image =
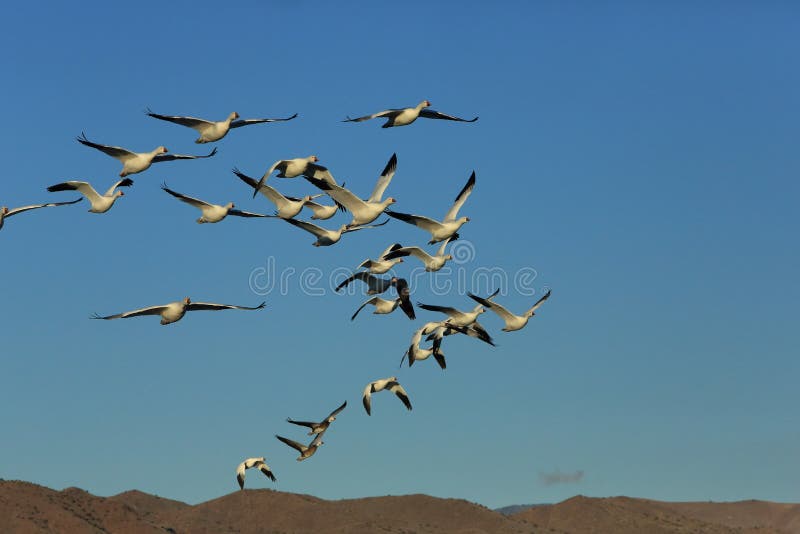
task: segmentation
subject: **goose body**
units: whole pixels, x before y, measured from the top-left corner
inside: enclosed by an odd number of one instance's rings
[[[102,316],[95,314],[90,318],[95,319],[109,320],[121,318],[128,318],[149,315],[157,315],[161,316],[161,324],[166,325],[176,322],[183,318],[187,311],[215,311],[228,309],[251,310],[256,310],[261,309],[265,306],[264,302],[255,307],[250,307],[222,304],[196,302],[192,302],[189,297],[180,301],[170,303],[163,305],[159,305],[107,316]]]
[[[335,204],[331,206],[321,204],[313,200],[322,194],[317,195],[311,195],[308,200],[304,202],[304,206],[313,212],[311,219],[314,220],[326,220],[334,216],[338,210],[342,209],[340,206]]]
[[[448,120],[462,122],[474,122],[478,120],[478,117],[468,120],[427,109],[432,104],[427,100],[423,100],[417,106],[408,108],[390,109],[375,113],[370,115],[354,118],[347,117],[343,122],[360,122],[376,118],[385,118],[388,120],[381,126],[384,128],[403,126],[411,124],[420,117],[434,119]]]
[[[275,170],[279,171],[276,176],[279,178],[294,178],[303,175],[328,182],[336,183],[327,168],[316,164],[318,160],[317,156],[312,155],[307,157],[276,161],[264,174],[255,186],[254,197],[263,183],[270,177]]]
[[[354,320],[359,313],[365,306],[370,305],[376,307],[372,314],[390,314],[397,308],[400,303],[400,297],[393,300],[388,300],[375,296],[361,304],[361,305],[351,317],[351,321]]]
[[[287,422],[297,425],[307,427],[310,429],[308,435],[310,436],[324,433],[329,427],[332,422],[336,420],[336,416],[347,406],[347,400],[345,402],[328,415],[323,421],[319,422],[298,421],[287,418]]]
[[[123,187],[129,187],[133,185],[133,181],[129,177],[118,181],[113,185],[101,196],[88,182],[78,181],[69,181],[51,186],[46,189],[50,192],[65,191],[70,191],[77,190],[91,203],[91,207],[88,211],[94,213],[104,213],[109,211],[119,197],[124,196],[123,192],[116,188]]]
[[[276,438],[284,443],[300,452],[300,456],[297,459],[297,461],[302,461],[313,456],[316,452],[319,446],[323,445],[325,443],[321,439],[324,433],[324,432],[317,434],[310,444],[306,446],[293,440],[277,435]]]
[[[472,294],[468,293],[471,298],[488,309],[494,312],[504,320],[505,324],[502,330],[507,332],[520,330],[526,326],[531,317],[535,316],[535,312],[549,297],[552,291],[548,290],[533,306],[521,315],[515,315],[502,306],[496,303],[492,300],[497,293],[497,291],[488,298],[482,298]]]
[[[397,164],[396,154],[393,154],[379,177],[371,195],[367,200],[363,200],[344,187],[330,182],[309,176],[304,176],[307,180],[323,191],[334,200],[337,204],[341,205],[352,214],[353,219],[347,226],[356,226],[370,223],[380,216],[387,207],[397,202],[392,196],[382,200],[383,194],[394,176]]]
[[[457,233],[461,226],[470,220],[468,217],[457,217],[459,211],[471,193],[474,188],[476,176],[474,170],[466,184],[457,197],[453,205],[447,213],[442,221],[438,221],[425,216],[408,214],[386,210],[387,215],[410,224],[414,225],[427,231],[431,234],[430,244],[457,238]]]
[[[257,189],[260,193],[277,207],[276,215],[281,218],[288,219],[292,218],[299,214],[307,202],[311,201],[311,196],[306,196],[302,198],[286,197],[275,189],[263,182]],[[233,173],[251,187],[256,187],[257,181],[253,178],[241,173],[238,169],[234,168]],[[334,212],[336,208],[334,205]]]
[[[392,268],[398,263],[403,262],[402,257],[398,257],[388,258],[387,255],[391,252],[396,250],[402,248],[399,243],[395,243],[386,248],[381,254],[377,260],[367,259],[362,262],[357,268],[366,268],[370,274],[384,274]]]
[[[371,225],[352,227],[345,225],[341,226],[338,230],[328,230],[311,223],[294,219],[282,219],[295,226],[303,229],[317,237],[317,239],[312,246],[329,246],[338,242],[345,233],[381,226],[387,223],[388,219],[382,223]]]
[[[34,205],[30,205],[11,209],[5,206],[0,207],[0,229],[1,231],[5,223],[5,219],[24,212],[36,209],[48,207],[54,207],[73,204],[80,202],[83,198],[79,198],[73,201],[54,203],[47,203]]]
[[[448,254],[444,254],[447,245],[452,238],[448,236],[442,243],[436,254],[432,256],[419,247],[401,247],[389,252],[385,256],[385,260],[390,261],[397,260],[410,255],[420,259],[424,265],[427,272],[434,272],[439,270],[445,265],[447,261],[452,260],[452,255]]]
[[[168,161],[188,159],[200,159],[212,157],[216,154],[216,147],[208,154],[204,156],[187,155],[173,154],[167,155],[168,149],[161,145],[150,152],[136,153],[120,147],[105,145],[89,141],[83,133],[77,140],[82,144],[96,149],[122,162],[123,168],[120,173],[120,177],[145,171],[154,163]]]
[[[454,326],[465,327],[474,323],[479,315],[485,312],[485,309],[483,305],[476,306],[472,311],[464,312],[452,307],[441,306],[418,303],[419,307],[426,310],[444,313],[449,316],[448,323]]]
[[[265,462],[264,457],[259,457],[257,458],[248,458],[238,465],[236,472],[237,481],[241,490],[243,490],[244,486],[246,471],[248,469],[257,468],[271,480],[274,482],[276,478],[269,467]]]
[[[221,121],[212,121],[191,117],[162,115],[154,113],[148,109],[145,113],[150,117],[178,124],[194,129],[201,135],[194,142],[200,144],[217,141],[225,137],[231,129],[254,124],[289,121],[297,117],[297,113],[287,118],[244,119],[238,120],[240,116],[237,112],[233,112],[225,119]]]
[[[398,382],[396,377],[390,377],[385,379],[381,379],[368,383],[363,392],[362,399],[363,406],[368,415],[371,415],[371,397],[372,393],[388,390],[395,394],[401,400],[408,410],[412,410],[412,406],[406,392]]]
[[[229,215],[249,218],[256,217],[264,218],[272,216],[248,212],[234,209],[234,203],[231,202],[225,205],[215,205],[174,191],[163,185],[162,189],[169,194],[188,204],[200,209],[202,216],[195,221],[199,224],[210,223],[216,223],[221,221]]]

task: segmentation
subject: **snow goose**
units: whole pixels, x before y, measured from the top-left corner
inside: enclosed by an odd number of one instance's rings
[[[216,147],[208,154],[204,156],[171,154],[166,156],[167,149],[162,145],[150,152],[140,153],[136,153],[120,147],[104,145],[89,141],[83,133],[77,140],[82,144],[99,150],[110,156],[114,157],[123,163],[123,168],[120,173],[120,177],[124,177],[130,174],[138,173],[146,170],[154,163],[177,160],[190,159],[200,159],[212,157],[217,153]]]
[[[273,216],[242,211],[234,209],[234,203],[230,202],[224,206],[212,204],[206,202],[192,197],[187,196],[169,189],[166,185],[162,185],[163,190],[176,198],[201,210],[202,216],[195,221],[200,224],[207,223],[216,223],[221,221],[229,215],[249,218],[256,217],[264,218]]]
[[[257,468],[271,480],[276,482],[276,478],[266,463],[264,457],[260,457],[256,458],[248,458],[238,465],[236,472],[237,480],[241,490],[244,490],[245,474],[246,470],[252,468]]]
[[[410,300],[410,289],[407,282],[404,278],[393,277],[391,281],[394,286],[400,300],[399,305],[408,318],[412,320],[416,319],[414,308]]]
[[[399,257],[390,259],[385,257],[391,252],[401,248],[403,246],[398,243],[395,243],[386,248],[381,254],[377,260],[367,259],[358,266],[358,268],[366,268],[370,274],[383,274],[390,270],[395,265],[403,261],[402,257]]]
[[[104,213],[109,211],[119,197],[124,196],[123,191],[116,189],[119,187],[129,187],[133,185],[133,181],[128,177],[118,181],[113,185],[102,195],[98,194],[96,190],[87,182],[79,181],[69,181],[53,185],[47,188],[48,192],[68,191],[77,190],[90,201],[91,209],[87,211],[94,213]]]
[[[323,421],[318,423],[314,422],[298,421],[287,418],[287,422],[297,425],[308,427],[310,430],[308,434],[310,436],[317,434],[321,434],[326,431],[332,422],[336,420],[336,416],[342,411],[344,410],[347,405],[347,400],[345,402],[328,415]]]
[[[326,220],[334,216],[338,210],[344,211],[344,207],[337,204],[331,206],[320,204],[314,200],[323,194],[318,194],[316,195],[311,195],[309,200],[304,203],[304,206],[312,210],[313,214],[311,218],[313,220]]]
[[[451,238],[447,238],[442,243],[436,254],[432,256],[419,247],[402,247],[394,250],[386,254],[385,260],[389,261],[412,255],[421,260],[425,266],[425,270],[429,272],[434,272],[439,270],[445,265],[447,261],[452,260],[452,255],[448,254],[444,254],[445,249]]]
[[[485,312],[485,308],[481,305],[476,306],[471,312],[464,312],[452,307],[433,305],[418,303],[419,307],[426,310],[444,313],[450,317],[448,323],[455,326],[468,326],[474,323],[479,315]]]
[[[439,119],[463,122],[474,122],[478,120],[478,117],[468,120],[449,115],[425,108],[431,107],[431,103],[427,100],[424,100],[414,107],[397,109],[390,109],[372,114],[356,118],[347,117],[343,122],[360,122],[376,118],[384,117],[388,119],[381,127],[385,128],[408,125],[412,123],[419,117],[434,119]]]
[[[258,189],[260,193],[276,206],[277,210],[276,215],[281,218],[287,219],[292,218],[299,214],[306,202],[311,200],[311,196],[306,196],[302,198],[290,197],[285,196],[264,182]],[[251,187],[255,187],[258,181],[242,173],[235,167],[232,172],[244,182]]]
[[[499,290],[487,298],[482,298],[468,292],[468,296],[490,310],[494,312],[505,321],[505,325],[502,330],[508,332],[519,330],[525,327],[531,317],[535,315],[535,311],[549,298],[551,291],[549,290],[529,309],[520,316],[512,314],[505,308],[492,300]]]
[[[276,175],[279,178],[294,178],[303,175],[307,176],[327,182],[335,184],[337,182],[330,173],[327,168],[316,164],[318,160],[317,156],[312,155],[304,158],[297,158],[286,160],[278,160],[266,171],[255,187],[253,196],[254,198],[260,187],[276,169],[280,172]]]
[[[455,202],[445,216],[444,220],[440,222],[424,216],[407,214],[386,210],[387,215],[424,229],[430,233],[432,237],[428,244],[432,244],[449,239],[456,239],[458,236],[457,232],[463,224],[470,221],[469,217],[464,217],[456,218],[459,211],[473,190],[475,183],[475,173],[474,170],[464,187],[456,198]]]
[[[393,393],[401,400],[408,410],[412,410],[412,406],[406,392],[398,382],[396,377],[390,377],[385,379],[380,379],[372,382],[367,385],[364,390],[362,399],[363,405],[368,415],[371,415],[371,394],[387,389]]]
[[[192,302],[188,296],[181,301],[175,302],[167,304],[154,306],[107,316],[102,316],[95,314],[90,317],[93,319],[112,320],[113,319],[134,317],[148,315],[161,315],[161,325],[171,324],[178,321],[189,311],[215,311],[228,309],[249,310],[258,310],[265,307],[265,301],[255,307],[251,307],[221,304],[198,302]]]
[[[309,222],[293,219],[282,219],[291,224],[315,235],[317,239],[312,246],[329,246],[338,242],[341,238],[343,234],[369,228],[373,228],[385,225],[389,219],[381,223],[373,225],[350,227],[343,225],[337,230],[327,230]]]
[[[429,335],[425,340],[433,341],[434,349],[441,345],[442,340],[444,336],[448,336],[460,333],[484,342],[494,347],[496,346],[491,336],[481,324],[477,320],[468,326],[457,326],[445,321],[442,329],[435,332]]]
[[[201,135],[194,142],[200,144],[217,141],[226,136],[230,129],[254,124],[289,121],[297,117],[296,113],[289,118],[239,119],[239,113],[233,112],[225,119],[221,121],[212,121],[191,117],[162,115],[154,113],[148,108],[146,114],[151,117],[185,126],[195,130]]]
[[[414,361],[427,359],[429,356],[433,355],[439,365],[442,369],[446,369],[446,363],[443,354],[440,349],[441,341],[441,333],[437,337],[437,333],[444,330],[444,322],[429,322],[424,325],[413,334],[409,347],[402,356],[400,363],[401,368],[406,355],[409,359],[409,366],[413,365]],[[437,341],[428,349],[423,349],[419,346],[422,340],[422,335],[430,334],[430,336],[436,336]]]
[[[355,273],[338,285],[335,289],[338,293],[342,288],[347,286],[355,280],[359,280],[367,284],[368,288],[367,295],[373,295],[383,293],[393,286],[397,278],[388,279],[376,277],[364,271],[360,271]]]
[[[373,305],[375,309],[372,314],[390,314],[397,308],[400,303],[400,297],[393,300],[388,300],[375,296],[361,304],[361,305],[351,317],[352,322],[363,308],[368,305]]]
[[[306,446],[293,440],[277,435],[276,438],[293,448],[299,451],[300,455],[297,459],[297,461],[302,461],[314,455],[319,446],[323,445],[325,443],[321,439],[324,433],[323,432],[316,435],[316,436],[308,446]]]
[[[48,207],[54,207],[73,204],[80,202],[83,198],[79,198],[73,201],[54,203],[49,203],[25,206],[11,209],[5,206],[0,207],[0,230],[3,228],[5,219],[20,213],[31,210]]]
[[[344,187],[314,177],[304,176],[307,180],[322,190],[336,202],[352,213],[353,218],[348,226],[354,226],[371,223],[390,205],[395,203],[396,199],[391,197],[381,200],[385,191],[395,174],[397,163],[396,154],[393,154],[379,177],[371,195],[367,200],[363,200]]]

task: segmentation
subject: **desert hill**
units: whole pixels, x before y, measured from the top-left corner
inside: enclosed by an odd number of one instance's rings
[[[709,534],[800,534],[800,505],[753,501],[730,503],[672,503],[624,497],[601,498],[575,497],[557,504],[536,506],[509,516],[467,501],[418,495],[375,497],[330,501],[311,496],[268,490],[237,491],[203,503],[192,505],[132,490],[105,499],[76,488],[58,491],[22,481],[0,481],[0,533],[5,534],[204,534],[329,533],[461,533],[465,534],[594,533],[632,534],[700,533]]]

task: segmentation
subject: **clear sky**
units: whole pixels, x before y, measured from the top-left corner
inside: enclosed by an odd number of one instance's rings
[[[190,129],[148,118],[143,111],[221,119],[236,110],[243,118],[300,115],[294,122],[240,128],[221,141],[214,159],[154,164],[106,215],[89,214],[85,203],[18,215],[0,233],[0,476],[61,488],[75,485],[104,496],[134,488],[194,503],[234,491],[234,468],[244,457],[265,455],[279,482],[250,473],[247,484],[332,498],[411,493],[466,498],[492,507],[521,502],[552,502],[574,495],[629,495],[673,500],[800,499],[798,272],[800,93],[798,6],[790,2],[610,2],[336,4],[328,2],[215,3],[17,3],[0,21],[3,108],[1,205],[13,206],[74,198],[70,193],[46,193],[46,186],[69,179],[87,179],[104,191],[120,171],[118,162],[73,140],[83,130],[92,140],[142,151],[164,144],[174,153],[206,153]],[[439,315],[421,310],[413,323],[402,315],[349,317],[365,296],[332,293],[328,277],[352,269],[393,242],[423,246],[427,234],[401,222],[353,234],[327,250],[312,247],[313,236],[277,220],[227,220],[217,225],[196,225],[197,212],[160,191],[161,182],[180,192],[254,211],[272,212],[230,173],[232,166],[259,177],[274,160],[316,154],[340,181],[367,197],[379,172],[395,151],[399,169],[388,190],[398,211],[442,216],[473,169],[478,182],[462,213],[473,219],[462,229],[462,257],[447,274],[412,277],[413,259],[395,271],[413,280],[414,300],[471,308],[465,291],[489,292],[476,270],[499,272],[502,304],[522,312],[549,287],[553,295],[525,330],[505,334],[493,313],[481,318],[499,342],[495,349],[463,337],[445,340],[446,372],[429,360],[399,371],[397,366],[415,328]],[[258,312],[195,313],[165,328],[153,317],[104,322],[87,318],[185,298],[268,307]],[[429,120],[385,131],[378,122],[342,123],[344,117],[415,104],[424,98],[442,112],[481,119],[473,125]],[[345,399],[350,404],[330,429],[318,454],[302,464],[273,434],[307,439],[284,418],[320,419]],[[411,413],[385,392],[374,397],[372,418],[359,405],[365,383],[396,374],[415,404]],[[269,183],[292,195],[314,192],[306,181],[272,179]],[[263,285],[284,275],[285,287]],[[329,227],[349,222],[340,214]]]

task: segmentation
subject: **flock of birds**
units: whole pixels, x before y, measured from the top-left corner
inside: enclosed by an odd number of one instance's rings
[[[278,160],[258,180],[234,168],[233,173],[253,191],[253,198],[260,193],[276,207],[273,215],[236,210],[233,202],[218,205],[174,191],[165,184],[161,188],[168,194],[201,211],[197,223],[219,223],[229,216],[280,219],[315,236],[314,246],[330,246],[338,242],[346,233],[383,226],[390,220],[374,223],[382,214],[418,227],[430,234],[429,245],[441,243],[433,254],[418,246],[405,247],[398,243],[390,245],[375,259],[367,259],[358,266],[359,270],[336,287],[336,292],[357,280],[363,283],[370,298],[361,304],[350,319],[354,320],[365,306],[374,306],[373,314],[390,314],[399,307],[411,321],[416,317],[407,280],[397,277],[385,278],[377,276],[386,273],[409,256],[417,258],[429,272],[440,271],[453,257],[445,252],[449,243],[459,238],[458,231],[471,219],[457,215],[475,188],[476,176],[474,170],[441,220],[422,215],[403,213],[388,209],[396,200],[391,197],[383,198],[397,168],[397,156],[393,154],[382,171],[369,197],[364,199],[337,182],[329,170],[319,164],[316,156]],[[551,294],[548,290],[531,308],[516,316],[494,300],[499,290],[487,297],[467,293],[477,304],[472,310],[464,311],[452,307],[417,303],[419,308],[444,314],[444,319],[427,323],[413,333],[410,343],[400,361],[401,368],[407,357],[409,367],[432,356],[443,370],[447,362],[441,347],[445,336],[463,334],[494,346],[492,336],[477,320],[487,310],[494,311],[505,323],[502,330],[508,332],[522,329]],[[90,213],[107,213],[124,193],[121,188],[131,187],[135,183],[127,176],[145,171],[154,163],[209,158],[216,155],[216,148],[206,155],[169,154],[167,148],[160,146],[149,152],[136,153],[121,147],[95,143],[83,134],[76,140],[83,145],[100,151],[120,161],[122,165],[120,179],[101,195],[88,181],[69,181],[49,186],[49,192],[76,191],[91,203]],[[284,122],[295,119],[297,114],[284,118],[241,119],[235,111],[222,121],[211,121],[190,117],[157,114],[148,109],[146,113],[151,117],[191,128],[198,132],[197,144],[213,143],[225,137],[232,129],[261,123]],[[160,316],[162,325],[178,322],[188,311],[257,310],[265,306],[264,302],[254,307],[193,301],[187,297],[180,301],[104,316],[94,314],[93,319],[112,320],[148,315]],[[429,101],[425,100],[414,107],[387,110],[353,119],[347,117],[344,122],[360,122],[375,118],[386,118],[383,128],[411,125],[419,118],[475,123],[478,117],[468,120],[431,110]],[[276,434],[277,439],[299,452],[298,461],[310,458],[323,443],[322,438],[339,413],[347,407],[346,400],[319,423],[286,419],[291,424],[307,427],[313,440],[307,445]],[[371,381],[363,390],[362,402],[367,415],[372,413],[372,395],[381,391],[390,391],[411,411],[412,406],[409,396],[395,376]],[[300,198],[286,196],[266,183],[276,170],[278,179],[303,177],[320,191]],[[239,487],[244,490],[246,469],[257,468],[274,482],[275,476],[263,457],[246,458],[235,470]],[[305,208],[311,211],[313,220],[328,220],[340,211],[350,213],[351,221],[335,229],[327,229],[307,221],[295,219]],[[32,210],[76,204],[83,199],[79,198],[71,201],[45,203],[14,208],[0,207],[0,230],[9,217]],[[393,288],[397,296],[389,300],[378,296]],[[327,195],[332,205],[317,201]],[[423,342],[431,342],[430,346],[422,347]]]

